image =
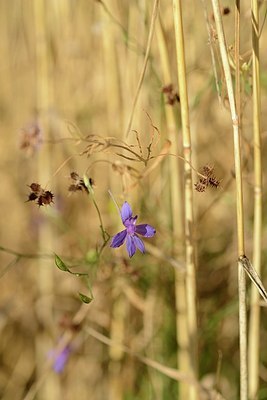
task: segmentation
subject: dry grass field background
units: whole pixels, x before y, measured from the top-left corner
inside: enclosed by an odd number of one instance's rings
[[[176,1],[129,0],[1,0],[0,5],[0,166],[0,221],[1,290],[0,295],[0,397],[4,400],[63,400],[84,399],[103,400],[238,399],[240,389],[238,293],[238,243],[236,223],[236,181],[231,114],[211,2],[191,0],[182,1],[185,60],[191,136],[192,160],[188,163],[182,135],[181,112],[185,98],[179,87],[177,75],[177,32],[174,27]],[[254,129],[253,73],[250,1],[241,1],[240,22],[240,47],[241,141],[246,255],[255,261],[254,224]],[[265,304],[256,297],[256,306],[251,301],[251,282],[247,279],[246,301],[248,353],[257,355],[254,364],[249,357],[249,399],[267,399],[267,325]],[[261,117],[258,116],[262,141],[262,221],[260,250],[263,283],[267,284],[265,269],[267,261],[266,183],[267,121],[265,111],[267,106],[266,1],[259,1]],[[137,253],[130,259],[125,247],[110,248],[110,238],[123,228],[113,197],[120,207],[127,200],[138,217],[138,223],[150,223],[157,231],[153,238],[145,238],[146,254]],[[235,1],[221,1],[222,16],[233,82],[236,82],[235,31]],[[29,199],[31,183],[37,183],[54,195],[52,204],[39,206]],[[204,192],[196,190],[205,178],[205,166],[210,166],[215,183],[204,187]],[[187,224],[187,193],[192,195],[193,220]],[[253,307],[261,312],[261,320],[253,324],[259,331],[252,331],[251,321]],[[74,172],[78,173],[82,182],[78,190],[69,190],[70,185],[77,184],[69,175]],[[192,270],[188,270],[188,252],[192,249]],[[60,359],[64,364],[60,372],[56,371]],[[85,177],[93,179],[92,188]],[[60,257],[56,267],[55,254]],[[259,336],[259,346],[253,339]]]

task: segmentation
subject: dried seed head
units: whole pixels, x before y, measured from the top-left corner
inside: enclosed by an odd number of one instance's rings
[[[41,192],[42,190],[41,185],[40,185],[37,183],[32,183],[29,187],[31,188],[32,192],[36,193],[37,194]]]
[[[80,185],[71,184],[68,189],[69,192],[75,192],[79,190],[82,190],[82,187],[78,186]]]
[[[210,186],[216,188],[220,186],[221,180],[217,179],[216,175],[214,173],[214,166],[213,166],[206,164],[202,169],[200,174],[205,176],[200,176],[198,182],[195,183],[195,189],[199,192],[205,192],[206,188]]]
[[[218,188],[221,182],[222,181],[218,180],[214,175],[210,177],[209,180],[209,185],[213,187]]]
[[[198,182],[194,184],[195,188],[198,192],[205,192],[205,191],[207,187],[207,185],[200,182]]]
[[[53,197],[54,197],[53,193],[49,191],[46,191],[38,197],[38,201],[37,201],[39,206],[48,205],[52,203],[53,201]]]
[[[34,201],[39,197],[34,193],[33,192],[29,194],[27,202],[28,201]]]
[[[71,180],[72,178],[73,183],[69,186],[68,190],[69,192],[84,191],[89,194],[89,190],[86,184],[85,183],[84,179],[79,176],[80,175],[75,172],[71,172],[70,175]],[[94,184],[94,182],[92,178],[88,178],[89,184],[92,187]]]
[[[166,103],[170,105],[174,105],[177,101],[178,104],[180,102],[180,98],[178,94],[175,90],[172,83],[163,87],[162,88],[162,94],[163,92],[166,96]]]
[[[171,83],[162,87],[162,92],[165,93],[172,93],[173,91],[173,84]]]
[[[80,180],[80,179],[79,175],[75,172],[71,172],[70,175],[71,179],[75,181]]]
[[[205,165],[202,169],[203,173],[203,175],[206,175],[208,177],[212,175],[210,174],[212,174],[214,170],[214,166],[208,165],[209,164]]]
[[[38,206],[48,205],[52,203],[53,203],[54,194],[51,191],[43,189],[40,184],[36,183],[33,183],[29,186],[32,192],[29,194],[27,202],[28,201],[36,201],[36,204],[40,205]]]

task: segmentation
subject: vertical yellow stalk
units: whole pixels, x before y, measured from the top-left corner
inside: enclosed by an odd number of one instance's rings
[[[239,120],[236,109],[236,105],[232,80],[226,44],[224,32],[222,23],[219,0],[212,0],[213,9],[216,26],[221,57],[225,78],[229,102],[232,120],[233,132],[234,152],[236,183],[236,202],[237,222],[238,256],[245,255],[244,230],[243,194],[242,181],[241,154],[240,143],[240,137]],[[247,400],[247,335],[246,312],[246,288],[245,273],[241,264],[242,263],[238,263],[239,311],[239,327],[240,349],[240,400]],[[236,49],[239,53],[239,43],[237,43]],[[236,21],[238,21],[240,17],[236,16]],[[235,54],[238,59],[239,64],[239,55]],[[239,14],[239,8],[235,11]],[[239,31],[237,34],[237,39],[239,36]],[[238,70],[236,74],[240,74]]]
[[[190,128],[188,98],[186,74],[184,44],[182,10],[181,7],[181,0],[173,0],[173,10],[175,33],[177,64],[177,70],[179,86],[179,90],[181,105],[181,113],[184,159],[185,159],[184,170],[184,190],[185,200],[184,204],[185,220],[185,242],[186,264],[186,287],[187,315],[188,331],[190,359],[189,372],[192,377],[197,380],[198,376],[197,320],[196,299],[196,271],[194,248],[194,244],[192,235],[193,225],[193,194],[192,183],[191,156],[191,141]],[[191,387],[189,393],[188,399],[198,399],[198,394],[195,387]]]
[[[39,0],[34,3],[35,34],[36,34],[36,92],[37,112],[38,116],[46,141],[49,137],[50,126],[48,114],[52,101],[51,85],[49,79],[49,53],[47,40],[46,21],[46,11],[50,8],[46,6],[46,0]],[[53,269],[48,267],[44,260],[39,259],[38,264],[38,268],[37,283],[39,291],[39,298],[37,304],[38,319],[42,324],[44,328],[44,333],[39,335],[36,340],[37,358],[37,370],[39,374],[43,374],[43,362],[48,350],[54,345],[50,338],[51,329],[54,325],[52,311],[53,313]],[[42,186],[50,179],[51,155],[51,149],[45,146],[39,154],[38,163],[38,180]],[[44,218],[41,223],[38,234],[38,246],[40,252],[48,251],[52,251],[53,247],[53,233],[48,221]],[[42,388],[40,395],[40,399],[56,399],[60,396],[58,380],[54,374],[50,374]]]
[[[177,269],[175,269],[175,287],[176,309],[176,335],[178,348],[177,357],[177,362],[179,370],[187,374],[190,363],[190,359],[188,349],[189,345],[188,341],[186,296],[185,287],[185,276]],[[173,257],[177,256],[181,250],[177,245],[182,236],[183,231],[182,216],[182,201],[180,175],[179,160],[175,157],[170,157],[169,160],[170,186],[172,223],[173,237]],[[158,39],[158,43],[164,83],[168,84],[172,82],[170,70],[170,65],[166,41],[161,21],[158,22],[156,31]],[[166,104],[165,109],[168,137],[172,143],[171,153],[178,154],[178,144],[174,111],[172,106]],[[181,381],[179,384],[179,398],[183,399],[188,398],[188,391],[189,387],[187,383]]]
[[[260,111],[261,107],[260,102],[260,72],[259,49],[259,8],[257,0],[252,0],[251,3],[252,14],[251,12],[252,24],[252,59],[253,69],[252,73],[253,79],[253,120],[254,142],[254,227],[253,250],[253,265],[260,276],[261,264],[262,208],[262,171],[261,148],[261,122]],[[259,292],[253,284],[251,290],[249,332],[249,350],[248,354],[249,358],[249,398],[253,400],[257,398],[259,379],[259,345],[260,317]]]

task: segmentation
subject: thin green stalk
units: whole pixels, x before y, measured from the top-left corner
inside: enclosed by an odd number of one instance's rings
[[[241,256],[245,254],[244,231],[243,191],[242,184],[242,176],[240,139],[239,119],[237,114],[235,98],[226,44],[221,15],[219,0],[212,0],[213,10],[216,26],[221,57],[225,78],[231,114],[233,129],[234,154],[236,182],[236,201],[237,223],[238,255]],[[238,267],[239,271],[238,276],[239,298],[239,327],[240,349],[240,400],[247,400],[247,340],[246,317],[246,287],[245,274],[242,266],[240,262],[238,262]],[[239,7],[236,11],[239,12]]]
[[[253,266],[260,277],[261,270],[262,224],[262,170],[261,147],[261,119],[260,112],[261,108],[260,101],[260,71],[259,48],[259,6],[257,0],[251,0],[252,38],[252,57],[253,97],[253,120],[254,142],[254,226],[253,249]],[[249,346],[248,350],[249,364],[249,399],[256,400],[259,388],[259,360],[260,342],[259,338],[260,328],[260,316],[259,293],[256,287],[252,284],[251,293],[250,306],[249,335]]]
[[[185,241],[186,275],[186,289],[187,311],[187,318],[189,345],[188,350],[190,354],[190,359],[189,372],[193,379],[198,379],[198,348],[197,325],[196,292],[196,277],[195,250],[192,232],[194,224],[193,217],[193,194],[192,181],[191,156],[191,141],[188,98],[186,74],[184,45],[183,22],[182,13],[181,0],[173,0],[173,10],[175,33],[177,64],[177,70],[181,108],[182,135],[183,137],[183,153],[185,161],[184,166],[184,202],[185,224]],[[195,387],[190,387],[188,399],[198,399],[198,393]]]
[[[99,221],[99,226],[100,228],[103,241],[102,245],[98,251],[97,253],[99,258],[103,250],[110,238],[110,236],[106,231],[104,227],[104,226],[100,210],[95,199],[94,195],[94,191],[91,185],[87,176],[85,174],[83,179],[86,186],[87,187],[89,196],[91,197],[92,201],[97,213]]]

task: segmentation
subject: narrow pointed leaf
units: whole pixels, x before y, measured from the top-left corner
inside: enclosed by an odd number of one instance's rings
[[[92,298],[91,298],[79,292],[78,295],[79,293],[80,300],[84,303],[88,304],[94,299]]]
[[[59,256],[55,254],[55,263],[58,268],[63,271],[67,272],[71,272],[66,265]]]

